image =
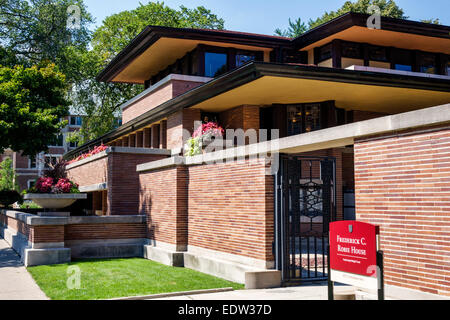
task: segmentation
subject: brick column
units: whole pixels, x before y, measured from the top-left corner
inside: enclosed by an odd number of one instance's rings
[[[151,128],[145,128],[143,131],[143,147],[146,148],[151,148]]]
[[[143,148],[143,131],[139,131],[138,133],[137,131],[136,138],[136,147],[139,148]]]
[[[152,138],[151,142],[152,140],[151,146],[153,149],[157,149],[159,148],[160,140],[160,125],[158,124],[151,126],[152,132],[151,134]]]
[[[131,134],[129,137],[129,147],[133,148],[136,147],[136,134]]]
[[[166,149],[167,147],[167,122],[166,120],[162,120],[160,124],[160,141],[159,148],[162,149]]]

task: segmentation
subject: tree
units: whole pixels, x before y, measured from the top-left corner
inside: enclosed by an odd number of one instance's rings
[[[2,191],[9,190],[7,191],[14,190],[19,191],[16,174],[13,165],[12,161],[9,157],[5,159],[0,163],[0,191]]]
[[[119,106],[144,90],[141,85],[106,83],[99,83],[95,78],[108,63],[120,52],[148,25],[190,28],[224,29],[224,21],[203,6],[192,9],[181,6],[178,10],[170,8],[162,2],[149,2],[141,5],[134,10],[124,11],[107,17],[99,28],[94,32],[91,44],[93,50],[83,53],[72,51],[72,58],[73,68],[84,72],[82,77],[84,80],[76,83],[71,96],[76,110],[86,116],[80,131],[71,135],[68,140],[81,144],[98,137],[112,130],[116,125],[116,119],[120,114]]]
[[[58,65],[60,71],[66,75],[69,84],[79,80],[79,74],[69,67],[72,62],[72,54],[74,50],[86,51],[92,35],[88,27],[93,21],[92,16],[88,13],[83,0],[0,0],[0,40],[5,50],[10,56],[14,56],[15,60],[3,65],[13,67],[16,63],[30,67],[45,61],[49,61]],[[79,25],[72,27],[68,27],[69,17],[74,13],[67,10],[72,4],[80,9]]]
[[[437,18],[435,19],[427,19],[421,20],[421,22],[426,23],[432,24],[441,25],[440,20],[441,19]]]
[[[307,28],[305,24],[300,24],[300,18],[293,25],[289,19],[290,28],[284,32],[278,29],[274,32],[277,34],[291,34],[297,36],[307,31],[349,12],[364,13],[369,13],[369,7],[374,5],[379,7],[382,16],[400,19],[407,19],[408,17],[404,15],[404,11],[396,4],[394,0],[357,0],[356,2],[346,1],[343,6],[336,11],[326,12],[320,17],[314,20],[310,19]],[[296,29],[295,26],[300,26],[301,28]]]
[[[66,97],[66,91],[65,76],[57,71],[54,64],[29,67],[17,66],[13,68],[5,67],[0,67],[0,153],[3,153],[6,148],[10,148],[27,156],[33,156],[47,149],[48,144],[54,143],[57,135],[68,122],[59,120],[68,114],[68,107],[70,103]]]
[[[13,165],[11,158],[7,158],[0,163],[0,205],[7,207],[16,202],[22,202],[22,198],[19,192],[19,188],[15,171]]]
[[[400,19],[407,19],[408,17],[404,15],[404,11],[396,4],[394,0],[358,0],[355,2],[347,1],[341,8],[336,11],[327,12],[322,16],[314,20],[310,19],[308,24],[310,29],[314,28],[318,26],[336,18],[344,14],[349,12],[362,13],[369,13],[369,7],[373,5],[378,6],[380,10],[382,16]]]
[[[299,18],[294,22],[293,23],[289,17],[289,26],[287,30],[283,30],[279,29],[279,28],[275,30],[275,34],[285,37],[294,38],[299,36],[307,31],[308,29],[307,25]]]

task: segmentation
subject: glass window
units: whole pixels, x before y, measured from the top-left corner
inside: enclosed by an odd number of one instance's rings
[[[420,62],[420,72],[431,74],[436,74],[436,59],[434,55],[427,54],[423,54],[421,57]]]
[[[412,52],[407,50],[402,50],[398,49],[394,51],[394,67],[396,70],[407,71],[412,71],[413,61]]]
[[[363,57],[361,44],[357,43],[346,42],[342,42],[342,56],[345,57],[349,58],[360,59]]]
[[[322,129],[321,128],[321,111],[320,113],[321,105],[319,104],[305,104],[303,105],[294,105],[288,106],[287,110],[288,114],[288,135],[290,136]]]
[[[29,158],[29,168],[32,169],[37,168],[36,156],[33,156]]]
[[[33,186],[34,188],[34,186],[36,182],[36,180],[29,180],[28,179],[27,184],[28,189],[31,189]]]
[[[309,104],[305,106],[304,110],[305,114],[305,132],[309,132],[313,131],[318,130],[321,128],[320,121],[320,104]]]
[[[45,158],[44,165],[45,169],[50,169],[52,165],[53,166],[56,165],[60,156],[56,156],[46,155]]]
[[[216,77],[226,72],[227,70],[227,54],[223,53],[219,53],[205,52],[205,76],[208,77]]]
[[[395,64],[395,70],[406,71],[412,71],[412,66],[410,65]]]
[[[236,57],[236,67],[239,67],[251,61],[255,61],[256,59],[256,55],[254,54],[237,54]]]
[[[387,50],[388,49],[384,47],[370,46],[369,49],[369,59],[375,61],[388,62]]]
[[[82,124],[82,117],[78,116],[71,116],[70,119],[70,125],[72,125],[81,126]]]
[[[76,142],[70,142],[69,145],[70,148],[77,148],[78,147],[78,143]]]
[[[324,46],[319,49],[319,58],[318,60],[319,62],[330,59],[332,56],[332,45],[331,43],[329,44]]]
[[[64,138],[63,134],[61,134],[57,136],[52,144],[52,146],[63,146]]]

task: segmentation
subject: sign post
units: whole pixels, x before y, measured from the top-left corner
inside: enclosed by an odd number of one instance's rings
[[[329,300],[334,300],[334,282],[337,282],[354,286],[358,288],[377,291],[379,300],[384,300],[383,252],[380,251],[379,238],[379,228],[373,225],[356,221],[342,221],[330,223],[329,245],[328,252],[329,261],[328,266],[328,294]]]

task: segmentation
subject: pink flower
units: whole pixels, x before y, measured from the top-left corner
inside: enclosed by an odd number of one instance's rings
[[[224,134],[224,129],[214,122],[209,122],[205,124],[203,124],[198,128],[197,129],[193,134],[193,138],[196,138],[201,137],[205,135],[209,135],[217,137],[222,137]]]
[[[54,183],[53,178],[46,177],[42,177],[38,179],[35,186],[39,193],[50,193],[52,189],[53,181]]]

